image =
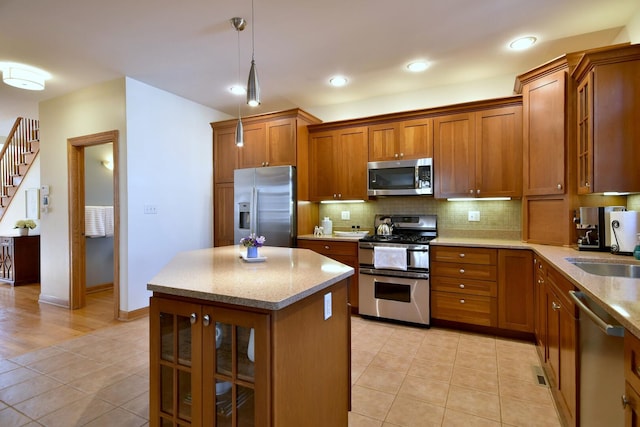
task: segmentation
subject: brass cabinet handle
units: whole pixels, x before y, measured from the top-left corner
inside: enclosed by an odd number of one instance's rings
[[[196,323],[197,319],[197,317],[196,313],[191,313],[190,317],[189,321],[190,319],[190,324],[192,325]]]
[[[460,253],[459,256],[460,258],[464,258],[465,256],[465,254],[464,253]]]
[[[621,397],[622,408],[625,409],[626,409],[626,407],[630,405],[631,402],[630,402],[626,396],[626,395],[623,394]]]
[[[462,289],[466,288],[465,287],[465,285],[463,284],[459,284],[459,288]]]
[[[209,315],[207,314],[203,316],[203,323],[205,327],[210,325],[210,320],[211,320]]]
[[[461,269],[459,270],[460,274],[464,274],[465,272],[465,270],[463,269]]]
[[[463,304],[465,303],[465,300],[464,299],[460,299],[460,303]]]
[[[553,301],[552,302],[552,309],[555,311],[559,310],[561,307],[561,305]]]
[[[330,246],[326,245],[325,244],[324,249],[329,250],[330,248]]]
[[[557,185],[557,189],[560,190],[562,189],[562,184],[558,183]]]

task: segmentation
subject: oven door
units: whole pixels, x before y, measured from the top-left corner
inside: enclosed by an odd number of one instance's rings
[[[429,304],[429,277],[428,273],[401,272],[366,268],[359,268],[359,313],[362,315],[400,321],[423,325],[429,325],[430,317]]]

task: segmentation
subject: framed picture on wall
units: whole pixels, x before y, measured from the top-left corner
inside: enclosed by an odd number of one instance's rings
[[[27,219],[39,219],[39,188],[32,188],[25,190],[25,211]]]

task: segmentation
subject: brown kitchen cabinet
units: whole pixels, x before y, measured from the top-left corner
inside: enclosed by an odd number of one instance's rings
[[[624,337],[624,365],[625,387],[624,395],[622,397],[623,407],[625,411],[625,427],[636,427],[640,426],[640,396],[638,392],[640,389],[640,340],[626,329]]]
[[[34,235],[32,236],[0,236],[0,282],[8,283],[12,285],[19,285],[40,282],[40,235]]]
[[[322,131],[310,130],[309,139],[309,200],[313,201],[336,200],[364,200],[368,199],[367,190],[367,176],[368,130],[366,126],[360,126]]]
[[[214,186],[214,247],[236,244],[240,242],[234,242],[234,183],[220,183]]]
[[[435,188],[434,194],[436,198],[463,197],[520,197],[522,193],[522,133],[521,129],[522,117],[522,109],[518,99],[517,105],[505,106],[472,112],[466,112],[434,118],[434,154]]]
[[[232,305],[154,292],[150,305],[150,388],[149,423],[151,427],[168,426],[257,427],[346,426],[350,399],[349,377],[350,355],[350,332],[346,281],[342,280],[323,291],[304,298],[280,310],[270,310]],[[332,295],[333,315],[325,321],[323,315],[326,294]],[[252,334],[254,344],[252,353],[250,347]]]
[[[640,116],[640,45],[631,45],[599,50],[585,53],[571,75],[578,81],[577,96],[577,162],[578,192],[582,194],[611,192],[640,192],[640,149],[637,142],[640,138],[640,130],[635,124]]]
[[[430,251],[431,316],[435,320],[441,320],[481,326],[496,327],[498,323],[497,296],[498,292],[497,279],[497,249],[492,249],[446,246],[431,246]]]
[[[576,241],[575,226],[572,221],[573,212],[577,205],[576,170],[576,146],[575,142],[576,125],[576,82],[570,75],[582,53],[573,53],[564,55],[517,77],[515,90],[522,93],[523,105],[523,240],[532,243],[568,246]]]
[[[270,358],[269,315],[206,305],[162,297],[152,297],[150,307],[150,426],[176,425],[209,426],[269,426],[269,394]],[[254,337],[254,362],[249,359],[248,346],[252,329]]]
[[[238,168],[238,152],[239,148],[235,145],[235,125],[231,124],[224,126],[215,126],[213,129],[213,152],[214,174],[214,183],[216,184],[233,182],[234,178],[234,170]]]
[[[297,244],[298,248],[303,248],[312,250],[317,253],[324,255],[330,258],[354,268],[354,275],[350,277],[349,288],[349,301],[352,313],[357,314],[359,302],[359,290],[358,286],[359,272],[358,247],[358,242],[336,241],[328,240],[320,240],[298,239]]]
[[[413,159],[428,158],[433,158],[433,121],[430,117],[425,119],[402,120],[386,123],[370,125],[368,128],[369,136],[368,161],[374,161],[405,160]]]
[[[529,333],[534,333],[534,305],[533,266],[533,256],[530,250],[506,249],[498,249],[498,328]]]
[[[534,331],[536,347],[540,361],[544,364],[547,360],[547,345],[546,302],[546,285],[545,285],[547,265],[539,256],[535,255],[533,260],[534,264],[534,315]]]
[[[545,328],[542,338],[536,334],[536,342],[545,346],[542,352],[546,355],[546,359],[540,358],[544,370],[561,419],[564,425],[575,426],[577,422],[577,395],[578,391],[576,383],[578,375],[577,347],[578,331],[578,319],[575,305],[569,296],[569,291],[576,288],[554,268],[538,259],[536,276],[541,282],[537,285],[539,290],[536,313],[545,317],[538,325]]]

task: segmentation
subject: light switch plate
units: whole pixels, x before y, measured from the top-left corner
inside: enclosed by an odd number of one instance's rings
[[[330,291],[329,293],[325,294],[324,297],[324,320],[325,320],[329,319],[332,315],[332,295]]]
[[[480,212],[478,211],[468,211],[468,221],[470,221],[475,222],[480,221]]]

